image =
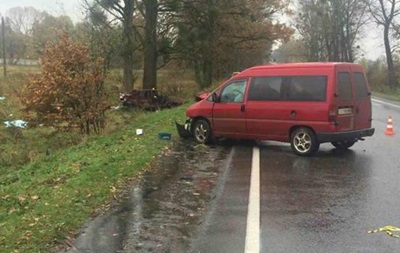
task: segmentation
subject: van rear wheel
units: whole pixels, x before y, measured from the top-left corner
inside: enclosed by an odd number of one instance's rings
[[[196,121],[195,122],[193,126],[193,134],[197,142],[202,143],[200,144],[205,144],[211,141],[211,129],[210,125],[207,121],[203,119],[200,119]]]
[[[345,150],[351,147],[355,144],[355,141],[353,140],[346,140],[344,141],[339,141],[331,142],[332,145],[338,149],[343,150]]]
[[[291,146],[292,150],[298,155],[303,156],[310,156],[314,154],[314,153],[318,151],[320,145],[317,141],[316,137],[314,133],[311,129],[305,127],[301,127],[294,130],[291,134],[291,140],[290,138]]]

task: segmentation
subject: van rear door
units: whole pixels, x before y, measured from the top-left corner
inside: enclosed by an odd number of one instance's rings
[[[343,65],[336,65],[336,91],[335,93],[336,119],[337,126],[336,130],[340,132],[343,131],[349,131],[354,130],[354,105],[353,92],[351,78],[351,70],[349,65]]]
[[[371,105],[371,100],[369,87],[367,79],[363,70],[360,66],[352,66],[352,72],[355,89],[355,106],[354,127],[356,130],[361,129],[366,129],[371,127],[372,114]]]

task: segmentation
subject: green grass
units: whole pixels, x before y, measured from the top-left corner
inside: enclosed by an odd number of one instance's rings
[[[94,214],[103,206],[109,203],[116,191],[124,186],[128,180],[137,176],[146,169],[150,167],[150,163],[172,142],[158,139],[158,132],[165,131],[172,133],[173,139],[178,137],[175,129],[174,120],[183,121],[186,105],[179,108],[152,113],[143,113],[137,114],[130,112],[132,116],[124,119],[130,123],[123,131],[119,131],[103,136],[90,138],[78,145],[43,156],[28,164],[0,176],[0,247],[2,252],[47,252],[82,225],[89,216]],[[136,136],[136,128],[144,128],[145,135]],[[112,113],[128,115],[125,112],[113,111]]]
[[[174,139],[178,138],[173,120],[184,121],[186,104],[179,108],[152,113],[146,113],[125,109],[108,111],[106,126],[102,134],[86,137],[74,132],[63,132],[50,127],[41,127],[22,129],[3,127],[3,120],[25,119],[26,113],[22,111],[19,97],[31,74],[40,73],[40,67],[24,67],[8,66],[7,77],[0,77],[0,96],[7,98],[0,102],[0,252],[48,252],[82,226],[89,217],[96,214],[111,202],[115,194],[125,187],[127,182],[143,173],[171,142],[158,139],[158,132],[171,132]],[[159,72],[159,91],[164,95],[172,95],[188,100],[195,92],[195,85],[190,71],[180,70],[172,71],[164,70]],[[119,105],[118,95],[121,89],[122,71],[113,69],[106,80],[106,86],[110,95],[109,101],[111,105]],[[136,136],[136,128],[143,128],[146,133],[142,136]],[[141,73],[139,72],[135,87],[140,89]]]

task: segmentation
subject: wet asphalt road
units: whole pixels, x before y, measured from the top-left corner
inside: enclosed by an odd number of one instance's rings
[[[294,155],[291,151],[289,145],[273,142],[264,142],[259,144],[260,152],[260,252],[308,252],[400,252],[400,240],[390,237],[383,233],[369,234],[367,232],[387,225],[400,226],[400,106],[393,106],[373,101],[373,124],[375,135],[357,143],[349,151],[341,152],[335,149],[329,144],[323,144],[315,157],[307,158]],[[240,143],[234,146],[232,153],[232,161],[228,167],[223,187],[207,217],[199,237],[193,241],[192,252],[245,252],[247,208],[249,197],[252,146],[248,143]],[[389,115],[393,116],[395,136],[386,136],[384,133]]]
[[[198,146],[192,141],[177,142],[177,146],[160,158],[152,171],[148,173],[132,187],[118,205],[86,224],[79,234],[62,252],[76,253],[85,252],[148,252],[239,253],[278,252],[291,253],[348,252],[363,253],[400,252],[400,240],[390,237],[383,233],[368,234],[367,231],[390,225],[400,227],[400,104],[395,106],[375,101],[373,105],[373,126],[376,130],[374,136],[356,144],[348,151],[341,152],[324,143],[315,157],[306,158],[293,155],[289,145],[275,142],[230,141],[213,147]],[[259,233],[248,233],[248,220],[251,178],[255,170],[252,166],[254,147],[259,151],[259,195],[255,202],[259,204],[256,219],[252,219]],[[389,115],[393,117],[395,135],[387,137],[384,133]],[[245,245],[248,238],[258,240],[256,251],[245,251]]]

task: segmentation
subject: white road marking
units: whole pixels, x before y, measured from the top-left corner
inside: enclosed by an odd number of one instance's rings
[[[260,253],[260,152],[258,147],[253,147],[252,163],[251,176],[249,198],[246,234],[245,249],[245,253]]]
[[[382,104],[388,105],[393,107],[400,108],[400,106],[398,105],[383,101],[377,99],[371,98],[372,101],[375,102]]]

